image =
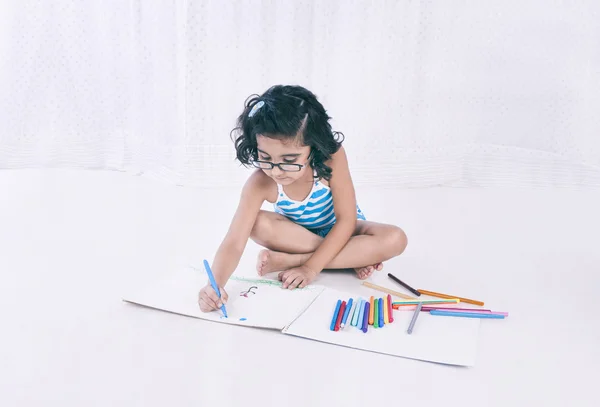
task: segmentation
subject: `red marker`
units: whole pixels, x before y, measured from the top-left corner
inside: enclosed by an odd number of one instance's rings
[[[334,330],[335,331],[339,331],[342,318],[345,311],[346,303],[346,301],[343,301],[340,307]]]
[[[389,322],[392,323],[393,321],[393,310],[391,298],[391,295],[388,294],[387,298],[388,306],[388,314]]]

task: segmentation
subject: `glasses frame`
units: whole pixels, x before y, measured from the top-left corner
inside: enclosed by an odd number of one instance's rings
[[[275,163],[268,161],[257,160],[253,160],[252,163],[253,166],[260,169],[271,170],[276,166],[282,171],[287,172],[299,172],[305,167],[309,164],[309,162],[303,163],[305,164],[285,163]],[[281,167],[283,166],[292,166],[299,169],[296,170],[287,170]],[[266,164],[270,166],[270,168],[264,168],[257,165],[258,164]]]

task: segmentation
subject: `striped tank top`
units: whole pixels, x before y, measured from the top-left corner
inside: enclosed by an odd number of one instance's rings
[[[295,201],[288,197],[285,193],[282,185],[278,184],[278,195],[277,200],[274,204],[274,211],[285,216],[294,222],[311,230],[316,230],[333,226],[336,221],[334,210],[332,193],[329,187],[318,180],[314,180],[311,191],[303,201]],[[365,220],[365,217],[357,204],[357,219]]]

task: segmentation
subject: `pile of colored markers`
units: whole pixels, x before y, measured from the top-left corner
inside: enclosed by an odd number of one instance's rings
[[[404,300],[392,302],[391,309],[400,310],[407,310],[414,307],[415,311],[413,315],[407,330],[408,335],[412,333],[417,319],[421,311],[426,312],[434,316],[445,316],[449,317],[503,319],[508,317],[508,312],[493,311],[489,309],[454,307],[450,306],[461,302],[479,306],[484,306],[484,302],[467,298],[420,289],[416,290],[389,272],[388,276],[397,283],[418,297],[425,295],[439,298],[432,300],[424,300],[407,296],[401,293],[367,282],[361,283],[368,287],[404,298]]]
[[[378,328],[393,322],[393,309],[391,295],[388,294],[387,297],[379,298],[375,298],[371,296],[369,301],[359,298],[355,301],[351,298],[347,301],[338,300],[335,309],[331,323],[330,330],[337,331],[344,328],[348,322],[351,326],[355,326],[366,334],[369,325]]]

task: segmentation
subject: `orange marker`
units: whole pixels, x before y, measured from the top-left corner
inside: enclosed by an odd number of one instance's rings
[[[417,290],[423,295],[427,295],[435,297],[451,299],[459,299],[460,301],[461,302],[468,303],[480,306],[484,306],[484,302],[469,299],[456,296],[443,294],[424,290],[420,289]]]
[[[373,325],[374,323],[374,297],[372,296],[371,295],[370,300],[369,316],[368,321],[369,325]]]

